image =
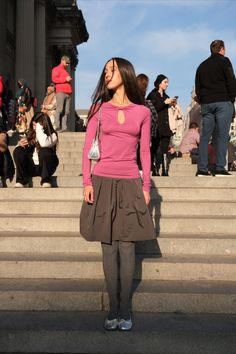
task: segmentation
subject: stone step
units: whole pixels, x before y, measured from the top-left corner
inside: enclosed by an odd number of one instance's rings
[[[59,165],[54,175],[54,176],[65,177],[69,177],[78,176],[82,175],[82,164],[81,166],[77,166],[72,168],[73,169],[72,171],[67,169],[66,170],[66,171],[60,168],[60,165]],[[187,169],[186,170],[176,171],[173,168],[173,170],[169,172],[169,177],[194,177],[196,173],[196,169],[195,169],[194,165],[192,165],[191,166],[191,170]],[[194,170],[193,171],[192,167],[193,166]]]
[[[78,153],[76,157],[64,156],[60,156],[59,154],[57,155],[59,159],[59,166],[68,164],[69,161],[70,165],[82,165],[82,161],[81,157],[78,157]]]
[[[40,254],[36,253],[26,254],[0,253],[0,278],[31,278],[74,279],[103,279],[103,269],[101,256],[97,254],[70,254],[58,253]],[[158,255],[138,255],[136,264],[135,279],[152,280],[182,280],[195,281],[199,280],[218,281],[236,281],[236,260],[235,256],[201,256],[192,255],[188,256],[180,255],[181,256],[166,255],[161,257]]]
[[[54,176],[63,177],[70,177],[81,176],[82,174],[82,167],[76,171],[64,171],[60,168],[59,170],[59,167],[58,167],[55,173],[54,172]]]
[[[71,161],[71,159],[78,159],[80,162],[82,159],[82,150],[81,152],[75,151],[64,151],[63,148],[59,148],[57,152],[57,155],[60,161],[60,163],[62,159],[66,159],[67,161]]]
[[[63,144],[58,145],[57,149],[57,153],[58,157],[67,157],[72,155],[73,156],[82,159],[83,143],[79,142],[76,142],[72,143],[68,143],[61,145]],[[15,146],[10,146],[9,149],[12,155],[14,148],[15,150]]]
[[[236,315],[212,314],[163,314],[133,313],[133,329],[130,333],[114,332],[107,332],[102,328],[106,315],[103,311],[96,312],[45,312],[1,311],[0,316],[0,353],[39,353],[43,354],[54,353],[67,354],[72,353],[83,354],[87,353],[94,354],[158,354],[174,354],[235,354],[236,340]]]
[[[58,144],[58,148],[59,152],[60,150],[62,151],[66,148],[70,147],[72,151],[73,150],[78,150],[82,151],[84,145],[84,141],[80,139],[76,140],[69,140],[71,139],[64,140],[60,139]]]
[[[72,141],[68,139],[69,140],[65,140],[61,141],[60,139],[57,149],[57,154],[61,163],[62,158],[68,159],[68,158],[73,156],[73,157],[78,159],[80,163],[82,159],[82,153],[84,145],[84,141],[78,140]],[[182,158],[172,159],[170,163],[170,170],[174,168],[174,166],[178,165],[179,166],[189,166],[193,163],[192,162],[191,158],[187,157],[189,158]],[[9,149],[12,153],[15,147],[15,145],[13,146],[9,146]]]
[[[78,151],[70,151],[66,152],[62,150],[58,151],[57,154],[60,164],[67,164],[68,162],[71,164],[82,164],[82,151],[76,152]],[[182,165],[188,166],[192,165],[191,160],[190,158],[189,160],[183,159],[176,159],[171,161],[170,170],[174,168],[174,166],[179,165],[184,166]]]
[[[82,253],[94,253],[101,254],[101,247],[99,242],[87,242],[79,233],[57,232],[29,232],[0,232],[0,253],[42,253],[63,253],[67,254]],[[165,254],[176,255],[185,254],[211,255],[236,255],[236,234],[228,236],[224,234],[208,234],[204,237],[199,235],[165,234],[159,235],[156,240],[136,243],[136,254],[155,255]]]
[[[169,177],[194,177],[196,174],[196,170],[191,170],[187,169],[185,170],[177,171],[173,170],[169,172]],[[75,171],[68,171],[61,170],[60,167],[58,171],[58,168],[54,175],[56,175],[62,177],[67,177],[80,176],[82,173],[82,168],[78,169],[77,170],[77,167]],[[194,166],[195,165],[191,165],[190,167]]]
[[[65,158],[71,157],[80,159],[81,160],[82,158],[83,144],[79,142],[76,142],[76,149],[73,148],[73,147],[69,149],[65,149],[67,145],[64,143],[60,143],[57,150],[57,154],[60,159]],[[181,165],[183,164],[190,165],[193,163],[192,162],[191,158],[177,158],[171,160],[170,165]],[[11,152],[13,148],[11,146],[10,148]]]
[[[76,185],[73,187],[65,187],[45,189],[40,187],[40,177],[36,177],[32,179],[35,186],[41,188],[5,188],[1,189],[0,200],[15,200],[19,199],[24,200],[24,199],[29,200],[31,199],[36,200],[77,200],[82,200],[83,196],[83,190],[81,177],[63,177],[53,178],[53,184],[54,186],[61,183],[68,186],[70,183]],[[230,186],[227,188],[216,187],[209,188],[208,186],[204,187],[199,185],[192,187],[184,187],[176,185],[175,187],[169,187],[161,186],[161,178],[159,187],[152,187],[151,192],[151,198],[155,200],[168,201],[191,201],[228,202],[236,202],[236,188]],[[14,187],[14,182],[10,185]],[[158,182],[156,182],[157,186]]]
[[[180,164],[178,165],[170,166],[169,171],[169,175],[170,177],[175,176],[195,176],[197,170],[197,166],[195,165],[180,165]]]
[[[212,233],[217,233],[229,235],[235,235],[236,221],[235,216],[222,216],[221,218],[218,216],[190,216],[176,215],[169,217],[165,216],[159,217],[154,221],[156,231],[161,233],[194,234],[198,233],[202,235]],[[34,215],[27,213],[29,214],[19,215],[0,215],[0,231],[28,231],[71,232],[79,232],[79,216],[77,213],[74,215],[66,215],[62,214],[58,215]]]
[[[234,177],[226,177],[216,178],[214,177],[200,178],[193,176],[184,176],[180,177],[176,176],[168,177],[151,177],[152,187],[159,188],[177,189],[186,188],[190,191],[196,188],[206,188],[211,189],[213,196],[214,194],[214,188],[222,188],[227,191],[226,195],[230,196],[232,189],[236,189],[236,172],[232,172],[234,175]],[[71,187],[75,186],[82,187],[82,176],[72,176],[68,177],[62,176],[53,176],[53,182],[55,186],[66,187]],[[39,186],[40,178],[38,177],[34,177],[33,182],[35,186]],[[11,186],[15,184],[8,181],[7,180],[7,185]]]
[[[195,170],[197,167],[197,165],[191,164],[191,160],[189,161],[184,160],[186,159],[180,160],[182,159],[177,159],[173,161],[172,161],[169,166],[169,171],[171,172],[173,170],[177,172],[188,171],[195,171]]]
[[[60,142],[58,146],[58,154],[60,154],[62,152],[67,153],[65,154],[72,153],[77,153],[77,156],[82,156],[83,147],[83,143],[79,142],[76,143],[78,144],[71,143],[67,143],[62,145]]]
[[[171,168],[172,166],[179,165],[192,165],[192,161],[191,158],[175,158],[177,159],[172,159],[170,162],[169,167]]]
[[[74,156],[72,157],[78,161],[77,163],[80,163],[82,160],[82,156],[83,146],[81,145],[79,145],[78,149],[75,150],[73,149],[65,151],[64,148],[64,146],[60,146],[57,150],[57,154],[60,160],[60,162],[64,159],[67,161],[68,158]],[[192,165],[192,161],[189,157],[189,159],[183,158],[177,158],[179,159],[175,159],[171,160],[170,165],[170,167],[177,165]],[[70,159],[70,163],[72,163],[71,161]]]
[[[108,297],[105,284],[103,280],[38,279],[1,279],[0,288],[0,311],[100,311],[104,310],[108,311],[109,307]],[[157,281],[149,280],[147,281],[135,281],[133,285],[133,292],[132,309],[136,312],[163,313],[173,312],[184,313],[201,313],[236,314],[236,309],[234,305],[236,300],[236,282],[178,281]]]
[[[196,175],[196,171],[187,171],[189,170],[183,171],[175,171],[173,170],[169,172],[169,176],[172,177],[186,177],[190,176],[188,177],[194,176]]]
[[[54,175],[57,174],[59,174],[59,172],[64,171],[68,171],[74,173],[75,175],[79,173],[82,173],[82,163],[77,164],[65,163],[67,164],[61,163],[59,163],[59,164],[56,171]]]
[[[58,133],[59,139],[64,141],[65,140],[80,140],[84,141],[85,139],[85,137],[86,133],[84,132],[64,132],[62,133]]]
[[[58,133],[58,136],[59,142],[65,143],[68,142],[78,142],[76,141],[84,142],[85,140],[85,135],[87,134],[80,132],[64,132],[62,133]],[[16,145],[19,140],[20,139],[19,134],[15,133],[12,137],[9,138],[9,146],[11,147]]]
[[[174,201],[176,200],[166,201],[158,199],[153,199],[150,203],[150,212],[153,217],[168,216],[175,216],[178,210],[178,215],[187,216],[219,216],[220,219],[223,216],[236,216],[236,200],[233,202],[221,202],[217,201],[213,203],[210,201],[198,201],[197,205],[195,201]],[[0,204],[0,214],[5,215],[24,215],[26,211],[32,215],[43,215],[47,214],[52,215],[73,215],[77,213],[80,215],[82,203],[82,195],[79,201],[77,197],[72,200],[50,200],[25,199],[21,200],[17,199],[13,200],[5,199]]]
[[[180,164],[170,165],[170,175],[173,171],[173,173],[188,173],[186,172],[192,173],[196,172],[197,167],[195,166],[197,165]],[[71,163],[73,162],[69,160],[69,164],[68,161],[65,163],[60,162],[56,172],[63,170],[68,171],[73,171],[77,172],[78,170],[81,171],[82,171],[82,161],[81,159],[79,163]]]

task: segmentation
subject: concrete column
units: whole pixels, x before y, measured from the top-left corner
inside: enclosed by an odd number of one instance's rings
[[[33,95],[35,94],[35,28],[34,24],[35,4],[35,0],[17,0],[16,3],[16,61],[16,80],[19,78],[24,78],[28,83],[32,91]]]
[[[68,126],[71,131],[75,131],[75,68],[71,66],[70,70],[71,72],[71,77],[73,78],[72,83],[72,90],[73,90],[72,94],[71,105],[71,109],[70,113]]]
[[[38,102],[38,109],[42,103],[43,99],[45,95],[46,81],[46,27],[45,4],[45,0],[36,0],[35,17],[35,41],[36,45],[35,50],[35,94],[37,98]]]
[[[6,30],[6,14],[7,16],[6,9],[6,0],[1,0],[0,3],[0,74],[2,74],[4,76],[6,73]]]

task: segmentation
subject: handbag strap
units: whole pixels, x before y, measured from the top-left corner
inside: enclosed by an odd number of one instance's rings
[[[94,139],[98,140],[100,128],[100,124],[101,112],[101,106],[98,111],[98,121],[96,133],[96,138]]]

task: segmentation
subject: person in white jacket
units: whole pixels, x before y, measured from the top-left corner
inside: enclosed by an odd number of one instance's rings
[[[55,172],[59,162],[56,152],[56,146],[58,142],[58,136],[52,125],[50,118],[46,113],[39,112],[34,115],[31,122],[29,130],[27,133],[26,137],[21,139],[13,152],[13,156],[16,167],[16,181],[15,188],[22,188],[28,185],[30,178],[36,176],[41,176],[41,183],[42,187],[47,188],[51,187],[51,177]]]

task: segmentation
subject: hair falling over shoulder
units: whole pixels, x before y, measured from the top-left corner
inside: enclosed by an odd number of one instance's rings
[[[34,145],[36,141],[36,134],[35,130],[33,126],[33,123],[38,123],[42,125],[44,130],[44,132],[47,136],[51,136],[54,132],[57,136],[58,135],[53,126],[51,122],[51,120],[47,113],[41,112],[37,112],[32,118],[27,135],[27,139],[29,143],[29,145]]]
[[[139,88],[137,84],[135,72],[133,65],[127,60],[119,57],[115,57],[108,60],[105,64],[103,68],[102,72],[95,90],[92,96],[92,104],[88,113],[88,122],[94,114],[98,111],[100,106],[105,102],[107,102],[111,100],[113,96],[114,92],[108,89],[105,83],[105,72],[106,66],[108,62],[113,61],[113,66],[115,61],[116,62],[122,79],[126,95],[131,102],[137,104],[144,104],[144,99],[141,94]]]

